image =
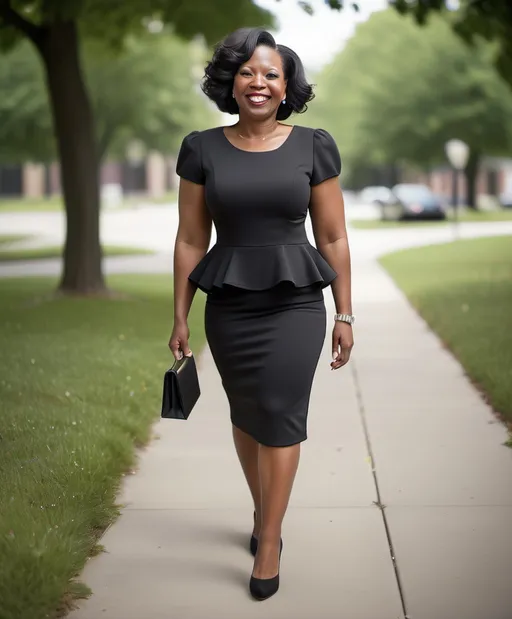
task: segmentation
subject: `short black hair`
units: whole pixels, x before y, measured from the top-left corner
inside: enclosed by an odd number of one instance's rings
[[[277,114],[277,120],[286,120],[293,112],[302,113],[307,110],[307,103],[314,98],[312,85],[307,82],[303,65],[298,55],[288,47],[276,44],[275,40],[270,33],[261,28],[241,28],[230,34],[216,46],[212,59],[207,65],[201,87],[204,93],[216,104],[220,111],[235,114],[239,114],[239,107],[232,95],[234,79],[239,67],[250,59],[258,46],[265,45],[277,51],[282,59],[285,79],[287,80],[286,103],[279,106]]]

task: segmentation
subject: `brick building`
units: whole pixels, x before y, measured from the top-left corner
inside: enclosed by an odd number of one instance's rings
[[[161,196],[176,187],[175,170],[174,172],[175,160],[152,152],[147,158],[137,163],[125,161],[121,162],[109,161],[104,164],[101,169],[101,185],[116,184],[121,186],[124,195],[135,195],[155,197]],[[27,163],[20,165],[0,165],[0,197],[17,197],[36,198],[53,195],[59,195],[61,190],[59,164],[55,163],[47,166],[40,164]]]

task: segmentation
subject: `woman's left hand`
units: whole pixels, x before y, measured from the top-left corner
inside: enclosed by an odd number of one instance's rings
[[[352,326],[346,322],[336,321],[333,329],[332,340],[333,361],[331,363],[331,369],[333,370],[338,369],[345,365],[349,360],[354,343]]]

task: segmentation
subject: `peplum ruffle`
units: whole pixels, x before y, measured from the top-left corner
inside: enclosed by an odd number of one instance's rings
[[[229,286],[254,291],[267,290],[283,282],[289,282],[296,287],[303,287],[317,284],[324,289],[336,278],[337,274],[314,247],[310,243],[298,244],[261,246],[233,246],[215,245],[203,258],[189,276],[189,280],[204,292],[209,293],[215,289]]]

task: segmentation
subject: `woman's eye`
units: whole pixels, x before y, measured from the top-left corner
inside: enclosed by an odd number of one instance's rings
[[[249,76],[251,75],[250,72],[246,71],[242,71],[241,73],[240,71],[240,75],[245,76]]]
[[[267,75],[267,77],[273,79],[277,79],[278,77],[278,75],[274,73],[271,73]]]

